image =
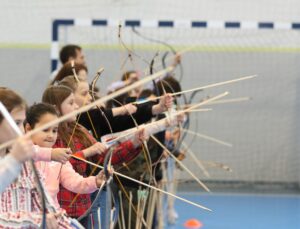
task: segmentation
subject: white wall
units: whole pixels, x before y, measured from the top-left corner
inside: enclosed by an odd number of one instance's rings
[[[33,43],[46,44],[50,42],[51,36],[51,20],[58,18],[95,18],[132,19],[178,19],[211,20],[266,21],[278,21],[289,22],[300,21],[300,2],[296,0],[251,0],[190,0],[186,1],[178,0],[102,0],[75,0],[71,1],[51,0],[0,0],[0,28],[1,34],[0,39],[0,43]]]

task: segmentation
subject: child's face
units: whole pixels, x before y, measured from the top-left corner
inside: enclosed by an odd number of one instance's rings
[[[34,134],[31,138],[34,144],[39,145],[37,146],[51,148],[55,143],[57,138],[58,128],[58,124],[57,124],[36,134]],[[46,124],[58,118],[56,117],[58,116],[48,113],[43,115],[42,115],[39,121],[39,122],[36,123],[34,128],[37,128]],[[26,125],[26,130],[28,130],[27,127]]]
[[[74,94],[76,104],[80,107],[91,103],[92,98],[89,92],[89,87],[88,83],[84,81],[85,82],[79,82],[78,85],[77,89]]]
[[[6,120],[7,119],[3,119],[3,120],[0,124],[0,142],[3,143],[17,137],[17,135]],[[24,133],[24,128],[23,124],[25,119],[25,109],[23,108],[17,107],[12,110],[10,114],[20,129],[21,129],[22,133]]]
[[[75,102],[75,98],[73,93],[72,92],[69,96],[69,97],[66,98],[61,105],[61,109],[62,115],[68,114],[78,109],[78,105]],[[71,121],[76,121],[76,116],[72,117],[68,120],[66,121],[73,122]]]
[[[143,86],[140,86],[138,87],[133,90],[129,92],[129,95],[133,97],[138,97],[142,90],[143,90]],[[133,83],[134,83],[140,80],[140,76],[135,72],[134,72],[130,74],[128,78],[129,81]]]

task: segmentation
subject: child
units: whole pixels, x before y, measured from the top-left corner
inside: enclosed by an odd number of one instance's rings
[[[99,108],[92,109],[87,112],[81,113],[78,117],[78,122],[90,131],[98,141],[103,136],[109,134],[112,132],[118,132],[126,130],[133,127],[137,124],[139,125],[150,121],[153,116],[163,112],[167,110],[167,108],[171,107],[173,101],[171,96],[167,96],[162,98],[158,104],[151,102],[140,105],[135,106],[130,104],[116,108],[109,109]],[[59,85],[63,85],[68,87],[72,89],[74,93],[75,103],[80,107],[90,103],[92,99],[89,93],[89,87],[87,82],[79,80],[79,83],[75,80],[74,76],[68,76],[58,83]],[[136,122],[134,124],[132,117],[133,117]],[[128,115],[129,112],[132,116]]]
[[[29,158],[33,158],[35,160],[43,160],[48,161],[53,160],[58,161],[63,163],[68,160],[69,157],[66,149],[42,149],[36,146],[33,146],[32,142],[28,139],[20,138],[11,149],[11,153],[7,155],[6,154],[7,149],[1,150],[0,152],[0,156],[4,158],[0,162],[0,176],[4,175],[2,181],[0,185],[0,192],[2,192],[5,187],[19,174],[21,168],[21,164]],[[22,98],[15,93],[9,89],[1,87],[0,90],[1,101],[6,108],[16,119],[16,123],[23,132],[24,130],[23,123],[21,122],[25,117],[24,111],[26,108],[26,104]],[[17,136],[14,131],[9,125],[7,121],[3,117],[0,113],[0,127],[2,130],[0,134],[0,140],[2,143],[7,141]],[[10,171],[9,175],[7,175],[7,171]]]
[[[136,106],[129,104],[116,108],[109,109],[99,108],[95,108],[88,111],[89,112],[81,113],[78,117],[78,122],[90,131],[96,139],[100,140],[102,136],[106,135],[111,136],[111,132],[118,132],[126,130],[133,127],[137,124],[139,125],[149,121],[155,115],[164,111],[172,105],[172,96],[165,96],[158,104],[151,102]],[[72,88],[76,102],[80,107],[91,102],[91,97],[89,94],[89,87],[87,82],[81,80],[77,81],[74,76],[67,76],[57,85],[63,85]],[[126,166],[142,151],[134,149],[133,151],[128,150],[125,152],[113,154],[112,159],[112,164],[117,165],[120,167]],[[98,204],[94,204],[94,208],[92,210],[95,220],[94,224],[96,228],[98,224],[96,214],[98,206],[101,206],[101,199],[100,197]],[[132,171],[144,170],[144,168],[141,164],[135,163],[134,169]],[[124,185],[129,181],[119,178]],[[92,198],[96,198],[97,193],[92,194]],[[126,113],[133,113],[131,116]],[[140,179],[140,176],[134,178]],[[129,172],[126,170],[122,172]],[[122,133],[118,134],[122,136]],[[144,157],[143,153],[142,157]]]
[[[58,131],[58,137],[53,147],[70,147],[75,154],[93,161],[97,163],[104,158],[103,154],[107,149],[105,145],[99,142],[97,142],[87,130],[76,122],[76,118],[75,116],[60,124]],[[65,86],[52,86],[47,88],[43,95],[42,101],[54,105],[61,115],[67,114],[77,109],[78,107],[75,101],[74,95],[72,90]],[[64,208],[71,217],[80,217],[91,205],[90,194],[80,194],[78,198],[72,203],[76,195],[76,193],[70,191],[63,187],[61,187],[58,196],[58,200],[62,208]],[[85,177],[89,176],[87,169],[87,164],[71,157],[70,162],[76,172]],[[128,150],[132,150],[140,144],[139,139],[135,138],[133,142],[129,141],[123,143],[116,149],[117,151]],[[84,226],[88,226],[88,220],[85,218],[81,221]]]
[[[37,162],[38,168],[42,175],[47,189],[54,201],[56,207],[59,208],[57,197],[59,190],[59,186],[60,184],[67,189],[73,192],[80,193],[90,193],[95,191],[104,181],[104,175],[101,171],[98,176],[92,176],[85,178],[75,172],[70,162],[66,162],[66,163],[62,165],[57,162]],[[26,114],[26,123],[25,128],[27,132],[41,126],[58,118],[58,115],[55,109],[51,104],[40,103],[36,104],[29,108]],[[53,147],[56,141],[57,137],[58,129],[58,124],[36,134],[31,137],[33,142],[37,145],[41,147]]]
[[[18,176],[20,172],[22,167],[22,163],[29,159],[33,157],[34,151],[33,144],[30,139],[26,138],[19,138],[13,145],[8,155],[8,149],[4,149],[0,150],[0,154],[1,158],[0,163],[0,193],[5,190],[6,187]],[[1,101],[8,111],[12,116],[15,120],[18,126],[22,129],[22,122],[21,122],[25,115],[23,111],[25,110],[26,104],[22,99],[9,89],[1,88],[0,91],[0,95]],[[0,115],[0,144],[4,143],[16,137],[16,134],[1,114]]]
[[[51,82],[50,85],[53,85],[58,82],[64,79],[66,76],[73,75],[72,64],[71,62],[68,62],[64,64],[55,77]],[[77,75],[80,80],[84,80],[86,81],[88,77],[88,71],[87,67],[83,64],[77,63],[74,64],[74,69]]]
[[[25,138],[21,138],[15,143],[11,149],[1,152],[1,156],[5,156],[4,160],[9,157],[9,160],[13,161],[12,164],[16,164],[16,170],[20,172],[19,176],[10,184],[1,176],[2,189],[5,182],[6,184],[7,188],[3,190],[0,196],[0,228],[37,228],[41,226],[43,218],[44,208],[42,207],[41,200],[44,197],[39,190],[43,187],[37,187],[36,179],[31,164],[26,160],[34,155],[33,150],[35,150],[31,141]],[[24,132],[23,123],[25,119],[25,113],[26,103],[20,96],[10,89],[4,88],[0,88],[0,100],[4,105],[20,128],[22,132]],[[52,205],[46,200],[46,206],[47,210],[46,219],[47,228],[55,229],[56,228],[71,228],[70,220],[64,216],[60,211],[51,211]],[[1,115],[0,124],[0,130],[1,134],[0,138],[1,144],[16,137],[16,133],[13,133],[7,122],[6,122]],[[12,175],[7,174],[7,178],[11,181]],[[16,176],[17,172],[13,172],[13,176]],[[3,155],[8,152],[8,155]],[[13,170],[14,168],[9,169]]]

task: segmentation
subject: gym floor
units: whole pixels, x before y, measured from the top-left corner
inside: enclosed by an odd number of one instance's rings
[[[183,225],[188,219],[196,219],[202,223],[201,229],[269,229],[300,229],[300,195],[272,194],[273,195],[261,194],[209,194],[187,193],[179,193],[180,196],[205,206],[213,210],[213,212],[208,212],[189,205],[180,201],[176,201],[175,207],[179,217],[175,225],[169,225],[167,228],[171,229],[188,228]]]

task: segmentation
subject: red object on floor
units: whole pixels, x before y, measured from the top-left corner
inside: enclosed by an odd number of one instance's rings
[[[184,224],[185,228],[192,229],[198,229],[202,227],[203,225],[199,220],[195,219],[191,219],[187,220]]]

